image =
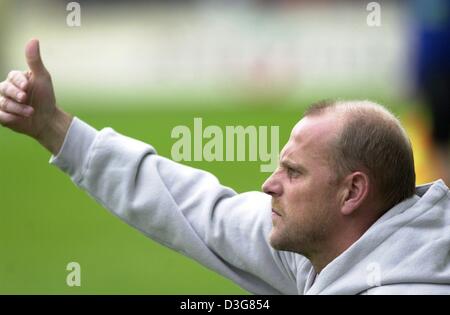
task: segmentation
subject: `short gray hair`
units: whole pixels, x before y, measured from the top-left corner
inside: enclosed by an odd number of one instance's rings
[[[408,136],[398,119],[389,111],[381,105],[368,101],[348,101],[326,100],[311,105],[303,116],[316,116],[328,113],[343,115],[343,125],[330,154],[331,160],[336,168],[338,179],[349,173],[358,170],[367,172],[369,177],[374,183],[375,189],[383,205],[381,211],[386,211],[398,203],[414,195],[416,177],[415,173],[412,147]]]

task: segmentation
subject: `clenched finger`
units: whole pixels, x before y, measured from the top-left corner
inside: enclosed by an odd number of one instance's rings
[[[19,102],[24,102],[26,99],[26,93],[21,90],[15,86],[15,85],[8,81],[5,81],[0,83],[0,94],[8,98],[14,99]]]
[[[10,99],[4,97],[0,97],[0,109],[1,111],[26,117],[30,117],[33,113],[34,111],[33,107],[26,105],[18,103]]]
[[[14,124],[18,122],[24,118],[14,114],[8,113],[0,110],[0,123],[1,125],[6,127]]]
[[[28,80],[24,72],[18,71],[11,71],[8,75],[8,81],[10,81],[12,83],[18,88],[24,91],[26,90],[28,84]]]

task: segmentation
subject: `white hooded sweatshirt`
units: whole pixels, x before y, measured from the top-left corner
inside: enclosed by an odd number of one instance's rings
[[[302,255],[273,249],[268,242],[268,236],[272,227],[271,216],[271,197],[261,192],[250,192],[239,194],[229,188],[222,186],[214,176],[209,173],[179,164],[157,155],[152,146],[119,134],[109,128],[98,131],[75,117],[58,155],[51,158],[50,162],[68,174],[76,185],[85,190],[97,201],[114,214],[152,239],[189,257],[228,278],[254,294],[450,294],[450,191],[441,180],[417,188],[416,195],[392,208],[367,230],[361,238],[331,262],[317,276],[309,260]]]

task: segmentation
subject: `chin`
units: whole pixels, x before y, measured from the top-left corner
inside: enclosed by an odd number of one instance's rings
[[[275,230],[274,232],[274,228],[272,228],[272,230],[269,236],[269,243],[271,246],[273,248],[277,250],[283,250],[284,248],[282,242],[279,238],[279,236],[277,236]]]
[[[279,251],[285,251],[302,254],[302,252],[296,245],[298,245],[289,240],[284,237],[283,239],[283,235],[277,234],[273,228],[269,236],[269,243],[272,248]]]

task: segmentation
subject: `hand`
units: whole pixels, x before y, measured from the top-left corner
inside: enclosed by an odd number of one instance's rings
[[[37,40],[30,40],[26,46],[25,52],[26,60],[30,70],[26,72],[16,71],[11,71],[6,80],[0,83],[0,124],[14,131],[25,134],[37,140],[54,154],[57,154],[62,144],[72,118],[57,107],[51,77],[44,65],[40,56],[39,43]]]

